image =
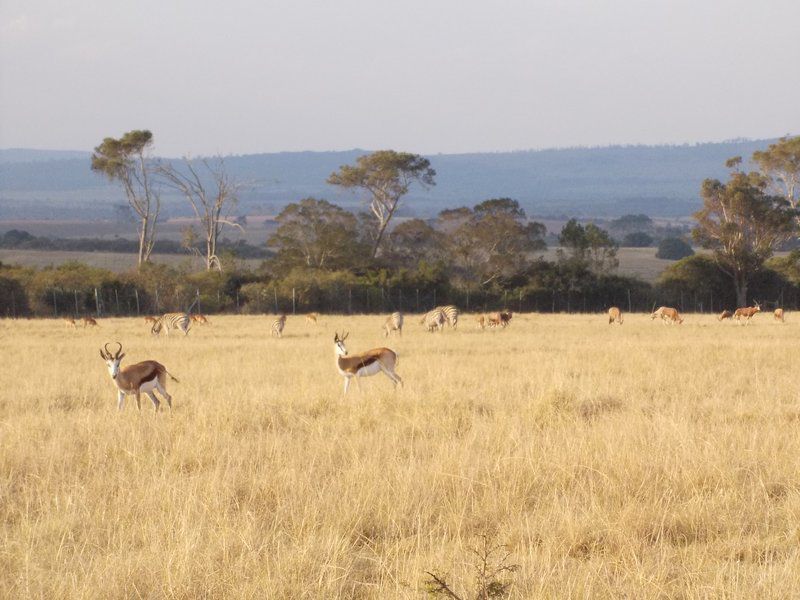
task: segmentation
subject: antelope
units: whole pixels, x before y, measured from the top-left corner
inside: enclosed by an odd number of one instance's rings
[[[396,331],[402,338],[402,330],[404,318],[401,312],[394,312],[385,320],[383,328],[384,330],[384,337],[388,337],[392,331]]]
[[[494,312],[487,315],[487,322],[489,327],[500,327],[505,328],[509,323],[512,317],[512,313],[508,311],[500,311],[498,312]]]
[[[457,307],[453,305],[449,305],[445,306],[435,307],[442,311],[446,319],[446,323],[454,329],[458,328],[457,327],[458,319],[460,313]]]
[[[681,324],[683,320],[676,308],[662,306],[652,313],[651,314],[651,320],[658,317],[662,319],[663,324]]]
[[[486,316],[482,314],[480,314],[476,316],[477,325],[481,330],[485,329],[486,323]]]
[[[743,317],[744,319],[744,325],[749,324],[751,318],[756,314],[761,311],[759,303],[755,301],[755,305],[752,307],[737,308],[733,316],[741,325]]]
[[[615,322],[622,326],[623,320],[621,311],[617,306],[612,306],[608,311],[608,324],[610,325]]]
[[[344,334],[341,338],[336,332],[334,339],[337,370],[344,378],[344,396],[347,393],[351,378],[355,377],[359,388],[360,383],[358,378],[372,376],[382,371],[393,383],[396,389],[398,383],[402,385],[402,380],[395,370],[398,360],[397,354],[393,350],[384,347],[372,349],[356,355],[349,356],[344,343],[349,334]]]
[[[210,323],[206,316],[205,316],[201,314],[191,314],[190,317],[192,323],[196,323],[200,324],[205,325]]]
[[[318,321],[319,314],[317,312],[313,312],[308,314],[307,314],[305,318],[307,323],[309,324],[316,325]]]
[[[184,335],[187,337],[191,322],[190,316],[185,313],[167,313],[157,319],[151,329],[151,334],[158,336],[163,329],[168,337],[169,331],[172,329],[183,331]]]
[[[153,316],[145,316],[144,319],[144,323],[146,324],[150,323],[154,324],[158,321],[157,317]]]
[[[121,369],[120,364],[125,355],[122,351],[122,344],[117,341],[118,349],[113,354],[108,348],[108,342],[100,351],[101,358],[105,361],[110,375],[118,390],[118,410],[123,410],[125,395],[135,394],[137,407],[141,412],[141,394],[144,393],[148,395],[153,403],[156,413],[159,409],[160,402],[154,393],[155,389],[166,401],[171,411],[172,407],[172,398],[166,391],[166,376],[178,383],[178,380],[168,372],[165,366],[155,361],[149,360],[137,363]]]
[[[438,308],[435,309],[425,314],[420,321],[420,324],[423,324],[429,332],[441,331],[443,330],[446,319],[444,312]]]
[[[719,314],[717,318],[720,322],[726,319],[730,319],[733,317],[733,313],[728,310],[724,310]]]
[[[286,320],[286,315],[281,315],[271,323],[270,334],[272,336],[274,335],[281,339],[282,335],[282,332],[284,328]]]
[[[90,317],[84,317],[82,320],[84,329],[88,326],[95,327],[99,326],[97,322],[94,318]]]
[[[64,318],[64,319],[65,326],[68,330],[69,328],[76,329],[77,326],[74,318]]]
[[[774,320],[782,322],[785,322],[784,315],[784,309],[782,308],[777,308],[774,310],[773,317],[774,315]]]

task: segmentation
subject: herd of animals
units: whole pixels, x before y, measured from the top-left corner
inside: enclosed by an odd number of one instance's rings
[[[146,394],[153,403],[155,410],[159,410],[160,402],[154,392],[158,392],[172,409],[172,398],[166,391],[167,378],[177,381],[160,362],[149,360],[122,368],[120,364],[125,355],[121,343],[117,342],[117,349],[110,351],[107,343],[99,352],[106,363],[109,373],[117,388],[118,398],[118,408],[122,411],[125,395],[135,395],[138,409],[141,409],[141,395]],[[335,332],[334,343],[337,370],[344,379],[344,393],[347,393],[351,380],[383,373],[388,377],[395,387],[403,381],[396,372],[398,357],[396,352],[386,347],[375,348],[356,354],[350,355],[344,343],[349,334]],[[145,324],[151,325],[151,334],[158,335],[163,331],[167,336],[172,329],[188,335],[191,323],[206,325],[211,322],[202,314],[168,313],[158,317],[145,317]],[[419,323],[430,333],[441,331],[447,326],[457,329],[460,312],[455,305],[437,307],[423,315]],[[490,328],[504,328],[509,325],[513,316],[511,311],[505,310],[476,316],[477,327],[481,329]],[[746,325],[762,309],[757,302],[753,307],[740,308],[734,311],[725,310],[716,318],[720,321],[731,319]],[[661,319],[664,324],[681,324],[684,320],[676,308],[662,306],[650,313],[651,320]],[[401,312],[395,312],[386,318],[383,327],[384,338],[394,333],[402,336],[404,317]],[[271,322],[270,335],[281,338],[287,321],[286,315],[280,315]],[[623,324],[622,312],[616,305],[608,310],[608,324]],[[96,320],[86,316],[82,320],[83,328],[100,326]],[[305,316],[307,324],[317,325],[320,314],[310,313]],[[778,308],[773,311],[774,320],[784,322],[784,309]],[[65,320],[68,327],[77,327],[77,320],[69,318]]]

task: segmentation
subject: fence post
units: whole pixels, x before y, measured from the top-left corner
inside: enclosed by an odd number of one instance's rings
[[[237,313],[238,313],[240,308],[239,301],[239,292],[237,289],[236,296],[236,305]]]
[[[94,288],[94,293],[96,308],[96,313],[99,318],[100,315],[100,306],[97,288]]]
[[[202,309],[200,303],[200,297],[199,288],[196,288],[196,293],[197,309],[197,313],[203,314],[202,313]]]
[[[77,294],[77,290],[74,290],[75,313],[76,319],[79,315],[79,311]]]
[[[295,289],[293,286],[292,291],[292,314],[295,315],[296,313],[296,302]]]
[[[139,299],[138,288],[134,288],[135,297],[136,303],[137,317],[140,316],[140,304]]]
[[[273,287],[274,294],[274,298],[275,314],[278,314],[278,306],[277,291],[277,287],[275,284]]]
[[[156,313],[160,313],[160,308],[159,297],[158,288],[156,285],[155,292],[155,303]]]
[[[115,295],[117,311],[117,315],[121,314],[120,313],[120,306],[119,302],[118,291],[116,287],[115,288]]]
[[[434,288],[433,291],[433,306],[435,307],[437,306],[436,301],[436,288]]]
[[[54,313],[54,317],[58,317],[57,307],[56,298],[56,291],[54,287],[52,291],[53,301]]]
[[[352,314],[352,289],[350,286],[348,289],[348,314]]]
[[[416,310],[418,313],[420,309],[419,300],[419,290],[417,287],[416,292]]]

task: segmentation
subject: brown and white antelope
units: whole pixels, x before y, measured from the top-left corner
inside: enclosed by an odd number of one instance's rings
[[[196,323],[200,325],[205,325],[210,324],[208,319],[205,315],[197,313],[199,314],[194,314],[190,315],[191,322]]]
[[[71,318],[64,318],[65,327],[68,329],[76,329],[77,325],[75,319]]]
[[[744,319],[743,325],[748,325],[750,321],[754,315],[761,311],[759,303],[755,301],[755,305],[752,307],[737,308],[734,313],[733,318],[737,320],[742,325],[742,319]]]
[[[615,322],[620,325],[622,325],[623,321],[621,310],[617,306],[612,306],[608,311],[608,324],[610,325]]]
[[[187,337],[191,323],[191,319],[187,313],[167,313],[157,319],[151,329],[151,334],[158,336],[163,329],[168,337],[171,329],[182,331]]]
[[[480,328],[481,330],[485,329],[486,325],[486,315],[482,314],[476,315],[477,327]]]
[[[137,363],[120,369],[120,364],[125,355],[122,351],[122,344],[117,341],[118,349],[113,354],[108,348],[108,342],[100,351],[100,355],[106,363],[109,373],[118,390],[118,409],[123,410],[125,396],[131,394],[135,395],[137,407],[141,411],[141,394],[144,393],[148,395],[153,403],[156,413],[159,409],[160,402],[153,392],[157,391],[166,400],[170,410],[172,406],[172,397],[166,392],[166,381],[167,377],[178,383],[178,380],[168,372],[165,366],[158,362],[150,360]]]
[[[676,308],[661,306],[651,314],[651,319],[660,318],[662,319],[663,324],[682,324],[683,320]]]
[[[383,326],[384,332],[384,337],[388,337],[390,333],[396,331],[402,338],[402,330],[404,318],[401,312],[394,312],[386,319]]]
[[[489,313],[486,317],[486,321],[487,325],[491,328],[498,327],[504,328],[508,326],[513,315],[510,311],[499,311],[497,312]]]
[[[444,312],[439,308],[435,308],[421,317],[420,324],[424,325],[429,332],[442,331],[446,322],[446,317]]]
[[[88,326],[91,327],[97,327],[99,326],[97,322],[94,318],[90,317],[84,317],[82,320],[84,329]]]
[[[365,352],[353,355],[349,355],[344,343],[349,334],[345,334],[341,337],[336,333],[334,339],[337,370],[344,378],[344,395],[348,391],[350,380],[355,377],[360,388],[359,378],[371,376],[382,372],[393,382],[395,389],[398,383],[402,385],[402,380],[395,371],[398,360],[397,354],[393,350],[384,347],[372,349]]]
[[[270,335],[273,336],[282,337],[282,333],[284,329],[286,320],[286,315],[281,315],[272,322],[270,330]]]
[[[784,309],[782,308],[776,308],[774,311],[773,316],[775,321],[785,322],[785,318]]]
[[[313,312],[308,314],[305,316],[306,321],[308,324],[317,325],[318,321],[319,315],[317,312]]]
[[[732,319],[733,315],[732,311],[727,310],[723,310],[722,313],[719,314],[717,318],[720,322],[727,319]]]

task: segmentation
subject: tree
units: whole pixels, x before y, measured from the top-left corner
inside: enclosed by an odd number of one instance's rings
[[[138,219],[137,231],[139,243],[138,258],[138,266],[148,262],[155,242],[157,224],[161,206],[159,194],[155,188],[154,173],[154,166],[149,157],[149,151],[153,142],[152,132],[145,130],[131,130],[118,139],[107,137],[95,148],[91,160],[91,169],[104,175],[110,180],[122,184],[128,203]]]
[[[625,235],[622,244],[623,247],[639,248],[650,247],[653,243],[653,237],[646,233],[645,232],[637,231]]]
[[[357,219],[353,214],[330,202],[312,198],[306,198],[297,203],[287,205],[276,218],[279,227],[267,242],[278,251],[273,263],[280,269],[287,270],[297,266],[310,268],[331,270],[349,268],[358,263],[363,256],[362,247],[358,242]]]
[[[651,232],[654,228],[654,224],[651,218],[643,214],[628,214],[620,217],[609,222],[608,226],[609,230],[617,235],[624,235],[636,232]]]
[[[715,179],[706,179],[700,188],[704,207],[693,215],[698,224],[692,232],[695,240],[706,248],[712,249],[717,264],[732,280],[738,306],[746,306],[748,285],[752,277],[762,268],[764,261],[770,257],[778,245],[791,238],[796,232],[795,219],[798,213],[785,198],[767,194],[769,182],[766,177],[754,172],[748,173],[734,172],[726,185]]]
[[[672,237],[662,239],[659,243],[655,257],[659,259],[674,260],[679,260],[694,255],[694,250],[687,242],[680,238]]]
[[[169,186],[181,193],[190,204],[200,224],[205,245],[205,254],[204,258],[206,270],[218,269],[222,271],[222,264],[218,252],[218,242],[221,234],[227,225],[243,230],[233,214],[238,204],[238,193],[242,186],[233,179],[226,171],[223,159],[219,157],[212,163],[204,159],[199,164],[186,158],[181,168],[166,163],[159,165],[158,171],[164,178]],[[195,232],[184,232],[184,242],[196,249]],[[201,164],[206,177],[199,173]]]
[[[415,268],[422,260],[432,264],[443,257],[444,235],[420,219],[411,219],[401,223],[392,230],[387,237],[387,242],[386,260],[394,266],[400,266],[408,268]]]
[[[546,246],[544,239],[546,228],[541,223],[528,222],[523,211],[515,200],[504,198],[485,201],[475,206],[466,220],[464,211],[448,211],[445,217],[457,214],[461,224],[446,238],[450,253],[457,270],[470,285],[484,286],[512,278],[524,272],[531,263],[531,253],[544,250]]]
[[[558,255],[561,262],[571,263],[577,266],[585,266],[597,274],[611,271],[617,268],[618,264],[617,254],[618,246],[606,231],[592,223],[583,226],[578,223],[576,219],[570,219],[562,229],[559,239],[561,247],[558,251]]]
[[[800,202],[800,136],[792,138],[786,137],[782,138],[776,143],[770,145],[766,151],[755,151],[752,158],[758,165],[762,174],[769,180],[772,190],[782,195],[792,208],[797,209]]]
[[[369,155],[359,157],[355,166],[346,165],[330,175],[327,182],[345,189],[360,190],[367,193],[366,203],[377,220],[378,227],[371,254],[373,259],[377,256],[384,235],[390,222],[398,207],[400,200],[409,190],[413,182],[426,187],[435,185],[434,179],[436,172],[431,168],[429,160],[416,154],[394,152],[393,150],[376,151]]]

